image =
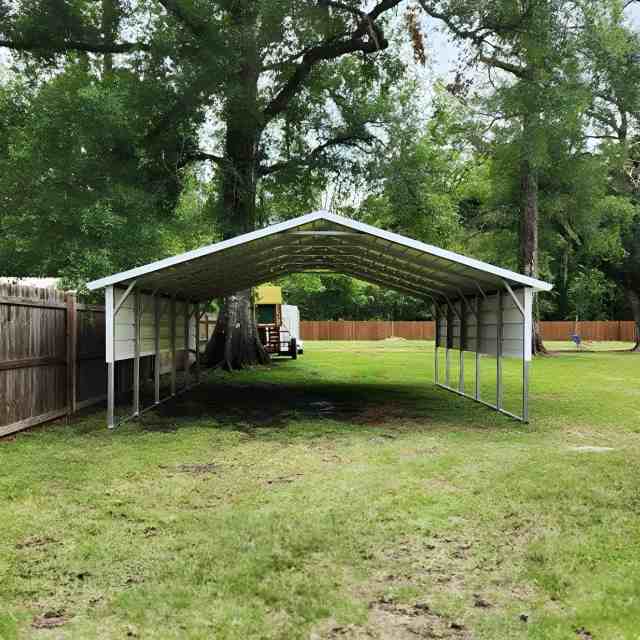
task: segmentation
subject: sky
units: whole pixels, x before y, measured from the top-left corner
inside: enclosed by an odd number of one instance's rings
[[[429,18],[426,22],[429,45],[430,61],[435,77],[447,77],[451,75],[455,72],[456,63],[460,54],[460,50],[456,43],[452,42],[450,36],[446,33],[441,25],[438,21]],[[629,6],[625,12],[629,20],[636,30],[640,31],[640,0],[638,2]]]

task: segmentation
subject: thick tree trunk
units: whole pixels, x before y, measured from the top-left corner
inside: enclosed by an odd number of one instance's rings
[[[561,256],[560,273],[560,280],[557,284],[556,288],[558,297],[558,314],[561,319],[566,319],[570,316],[569,293],[569,256],[570,250],[568,246],[563,251]]]
[[[233,24],[241,35],[238,48],[238,88],[227,101],[224,115],[226,126],[224,161],[222,168],[220,196],[217,213],[217,221],[224,238],[230,238],[254,230],[256,226],[256,200],[258,151],[262,129],[258,98],[259,61],[255,36],[256,32],[255,9],[252,2],[237,2],[231,12]],[[221,366],[230,370],[256,364],[265,364],[270,360],[259,339],[254,316],[252,312],[250,290],[246,290],[224,299],[215,331],[207,348],[207,362],[213,366]]]
[[[633,317],[636,327],[636,342],[633,351],[640,352],[640,293],[634,289],[630,288],[624,288],[631,307]]]
[[[212,338],[207,346],[206,356],[207,362],[215,364],[229,370],[241,369],[247,366],[268,363],[270,359],[263,347],[259,338],[252,309],[250,290],[245,290],[227,298],[218,318]]]
[[[523,274],[534,278],[538,278],[538,180],[537,171],[531,160],[531,148],[532,144],[529,120],[529,116],[525,116],[523,128],[524,141],[521,168],[520,242],[520,250],[519,254],[520,268]],[[547,353],[539,330],[537,302],[534,307],[533,339],[532,350],[533,354]]]
[[[118,29],[119,17],[120,11],[119,0],[102,0],[102,31],[104,40],[106,44],[111,44],[115,42]],[[103,74],[105,78],[109,76],[113,73],[113,54],[106,52],[103,56]]]

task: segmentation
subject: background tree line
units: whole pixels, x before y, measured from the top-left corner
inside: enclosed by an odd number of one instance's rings
[[[555,282],[555,292],[539,299],[538,314],[543,319],[640,319],[640,39],[627,17],[635,2],[616,0],[382,0],[375,2],[316,0],[0,0],[0,48],[7,52],[0,73],[0,263],[4,275],[58,275],[76,287],[94,278],[321,207]],[[422,303],[337,275],[303,274],[283,279],[289,301],[300,305],[306,318],[375,318],[418,319],[429,316]],[[248,291],[222,303],[215,359],[231,367],[262,359],[251,328]],[[445,30],[461,50],[456,78],[435,80],[424,70],[439,54],[427,37],[432,23]]]

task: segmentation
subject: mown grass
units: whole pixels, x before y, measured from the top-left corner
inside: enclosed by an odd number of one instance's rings
[[[308,343],[303,358],[237,374],[210,373],[205,384],[138,422],[107,432],[103,412],[0,440],[0,638],[376,638],[581,639],[636,639],[640,637],[640,356],[624,353],[569,353],[536,360],[531,375],[532,424],[525,426],[432,386],[432,344],[389,341],[377,343]],[[491,362],[483,362],[483,389],[489,394]],[[517,382],[519,369],[508,363],[505,374],[511,386]]]

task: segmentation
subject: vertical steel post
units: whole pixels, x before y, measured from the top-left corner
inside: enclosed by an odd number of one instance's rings
[[[200,303],[198,302],[194,304],[196,304],[195,320],[196,321],[195,328],[195,367],[196,383],[200,383]]]
[[[106,329],[107,380],[107,425],[109,429],[113,429],[115,424],[115,321],[114,286],[108,286],[105,290],[105,307]]]
[[[176,396],[176,298],[174,294],[171,299],[170,309],[171,317],[171,396]]]
[[[445,355],[445,383],[447,387],[450,387],[450,355],[451,333],[451,327],[452,323],[451,318],[451,311],[448,303],[447,302],[446,313],[446,332]]]
[[[502,291],[500,288],[497,292],[497,320],[496,343],[496,405],[498,409],[502,409],[502,401],[503,397],[502,388],[502,346],[503,324],[502,295]]]
[[[481,400],[480,372],[480,362],[481,342],[482,338],[481,327],[482,324],[481,319],[482,302],[480,296],[475,297],[476,302],[475,306],[476,310],[476,341],[475,364],[475,400]]]
[[[528,288],[523,288],[523,351],[522,394],[522,419],[527,424],[529,420],[529,367],[530,363],[528,358],[532,350],[533,326],[533,298],[534,294],[532,290]]]
[[[434,361],[434,373],[435,383],[438,384],[439,382],[439,355],[438,351],[439,339],[439,309],[438,304],[434,302],[435,333]]]
[[[464,393],[465,389],[464,370],[464,360],[465,338],[465,329],[466,331],[465,320],[466,306],[461,299],[460,302],[460,318],[459,357],[459,382],[458,387],[460,392]]]
[[[184,358],[184,388],[190,388],[190,370],[189,372],[190,357],[190,303],[185,300],[184,309],[184,347],[185,351]]]
[[[154,340],[154,349],[155,353],[154,358],[154,402],[157,406],[160,402],[160,371],[161,367],[160,346],[160,324],[161,320],[160,311],[160,306],[161,298],[156,294],[154,297],[154,315],[155,319]]]
[[[140,415],[140,327],[141,323],[140,314],[140,308],[141,298],[139,290],[137,288],[134,292],[134,353],[133,382],[133,416],[136,417]]]
[[[528,392],[529,382],[529,363],[523,356],[523,376],[522,383],[523,387],[522,408],[522,417],[524,422],[529,422]]]

